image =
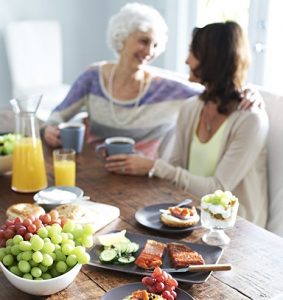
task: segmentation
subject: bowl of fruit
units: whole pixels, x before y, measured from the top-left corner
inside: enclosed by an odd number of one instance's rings
[[[4,174],[8,172],[11,172],[12,168],[12,154],[14,146],[16,136],[13,134],[9,133],[9,134],[0,135],[0,175]]]
[[[47,214],[42,215],[38,218],[30,217],[23,220],[16,218],[12,220],[8,220],[0,229],[0,266],[7,280],[14,286],[20,290],[29,294],[40,296],[48,295],[56,293],[64,289],[74,281],[81,268],[82,265],[88,263],[90,258],[85,249],[93,246],[93,236],[94,230],[92,224],[79,225],[70,220],[63,219],[59,219],[58,212],[54,210]]]

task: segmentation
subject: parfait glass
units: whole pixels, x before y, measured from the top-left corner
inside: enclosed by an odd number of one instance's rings
[[[224,218],[220,213],[212,213],[216,211],[211,203],[208,208],[207,205],[204,205],[202,200],[201,209],[201,223],[203,227],[210,230],[204,234],[202,238],[203,242],[209,245],[220,246],[224,246],[230,243],[230,239],[224,230],[233,227],[235,223],[239,204],[237,202],[232,206],[226,209],[230,211],[229,216]]]

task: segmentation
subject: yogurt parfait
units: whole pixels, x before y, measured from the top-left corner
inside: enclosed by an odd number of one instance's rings
[[[217,190],[215,193],[204,196],[201,200],[201,222],[204,227],[211,229],[210,233],[206,234],[203,239],[206,243],[216,245],[220,245],[229,243],[230,239],[228,237],[223,231],[223,229],[229,228],[234,226],[237,214],[239,203],[238,199],[229,191],[225,191]],[[214,241],[210,241],[213,237]],[[227,241],[223,241],[224,238]],[[219,236],[222,235],[222,237]]]

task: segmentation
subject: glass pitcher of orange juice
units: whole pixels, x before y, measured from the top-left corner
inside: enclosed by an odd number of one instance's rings
[[[12,181],[12,188],[14,191],[26,193],[35,192],[47,187],[47,179],[44,159],[41,139],[40,138],[38,123],[36,117],[36,112],[41,101],[42,95],[38,96],[34,96],[26,100],[22,100],[14,99],[10,101],[15,115],[16,126],[15,127],[17,136],[13,154]]]

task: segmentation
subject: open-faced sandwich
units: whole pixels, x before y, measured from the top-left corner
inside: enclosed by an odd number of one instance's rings
[[[190,208],[186,207],[169,207],[166,211],[162,211],[160,217],[161,221],[166,225],[170,227],[180,227],[180,228],[192,226],[197,224],[198,223],[200,218],[198,213],[195,207],[194,206]]]
[[[155,293],[150,293],[145,290],[138,290],[136,291],[135,291],[130,295],[124,298],[123,300],[166,300],[166,298],[165,298],[160,295],[154,294]]]

